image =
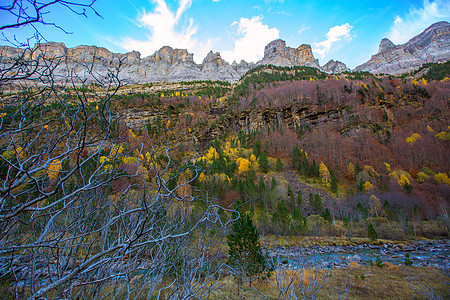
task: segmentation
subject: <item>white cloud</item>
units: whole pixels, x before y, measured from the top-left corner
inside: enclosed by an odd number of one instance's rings
[[[313,49],[314,53],[318,55],[319,57],[323,59],[327,53],[328,53],[331,48],[332,44],[344,38],[347,40],[351,40],[350,32],[353,27],[347,23],[339,26],[335,26],[330,29],[326,35],[327,39],[324,41],[318,43],[314,43],[313,45]]]
[[[388,35],[389,39],[396,44],[404,43],[419,33],[432,24],[439,21],[448,20],[450,16],[450,2],[447,0],[440,0],[432,1],[424,0],[423,7],[418,8],[414,7],[411,8],[406,16],[396,16],[392,26]]]
[[[270,42],[280,37],[278,28],[269,28],[269,26],[262,23],[262,17],[258,16],[255,16],[250,19],[245,18],[241,18],[239,22],[233,22],[232,27],[238,25],[237,34],[241,37],[234,41],[234,50],[226,50],[222,52],[222,57],[230,63],[235,60],[239,62],[242,58],[248,62],[255,62],[259,60],[263,57],[264,47]]]
[[[192,18],[187,19],[181,17],[191,6],[192,0],[179,0],[179,5],[176,11],[171,11],[167,5],[165,0],[152,0],[156,5],[154,12],[143,12],[136,21],[138,26],[150,30],[143,40],[138,40],[128,37],[122,40],[119,45],[128,51],[136,50],[140,52],[143,58],[150,55],[164,46],[170,46],[174,48],[186,49],[190,52],[195,52],[194,59],[199,60],[203,59],[209,50],[211,45],[211,39],[204,43],[200,43],[195,37],[197,29]]]
[[[310,26],[302,25],[298,31],[298,34],[302,34],[303,31],[310,29]]]

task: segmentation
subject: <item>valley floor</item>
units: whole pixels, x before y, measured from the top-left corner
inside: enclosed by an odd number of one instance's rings
[[[322,269],[319,273],[317,285],[324,284],[317,294],[317,299],[446,299],[450,296],[448,288],[449,278],[441,269],[426,267],[409,267],[386,264],[381,267],[360,265],[353,262],[349,267],[332,269],[327,275],[325,282],[323,281],[325,273]],[[290,294],[294,293],[302,299],[301,292],[304,292],[306,297],[310,296],[310,288],[315,272],[310,272],[300,276],[294,272],[286,272],[279,274],[274,274],[268,279],[254,282],[250,288],[248,284],[239,290],[236,283],[232,278],[220,289],[212,293],[210,299],[297,299],[295,298],[282,298],[283,286],[286,287],[284,291]],[[286,288],[291,283],[290,289]],[[299,280],[301,276],[303,280]]]

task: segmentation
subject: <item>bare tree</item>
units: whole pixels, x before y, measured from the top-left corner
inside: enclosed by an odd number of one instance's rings
[[[274,280],[269,280],[274,289],[278,291],[278,299],[302,299],[309,300],[318,299],[318,294],[322,287],[326,284],[329,277],[330,268],[326,267],[322,270],[318,264],[309,266],[304,263],[298,263],[294,266],[287,267],[279,263],[274,268]]]
[[[153,141],[147,132],[149,148],[144,148],[143,142],[131,148],[132,131],[126,127],[120,112],[114,109],[115,97],[122,84],[119,78],[122,58],[102,67],[103,73],[94,72],[97,59],[85,63],[83,75],[67,68],[65,76],[57,77],[54,72],[63,61],[47,52],[45,48],[38,46],[31,49],[16,49],[15,56],[10,55],[11,49],[2,48],[0,66],[0,89],[2,93],[0,111],[0,274],[2,296],[9,298],[139,298],[151,296],[186,299],[206,295],[220,283],[222,266],[214,264],[219,253],[221,232],[225,227],[218,214],[219,208],[203,193],[180,197],[178,191],[195,180],[199,170],[191,164],[175,171],[170,153],[170,145],[162,140]],[[36,24],[58,26],[42,20],[46,11],[54,5],[62,5],[83,16],[86,8],[92,9],[93,0],[86,4],[64,1],[12,1],[0,8],[13,14],[17,22],[0,26],[1,31]],[[191,175],[181,184],[169,187],[169,181],[188,170]],[[186,208],[198,203],[201,208],[193,212]]]
[[[36,42],[46,39],[39,30],[44,26],[49,26],[57,28],[66,33],[70,33],[51,20],[51,12],[58,8],[62,8],[73,14],[80,16],[87,17],[89,12],[101,17],[93,6],[96,0],[80,0],[76,1],[56,0],[5,0],[0,5],[0,12],[3,12],[2,17],[2,21],[0,24],[0,30],[2,33],[3,40],[7,41],[11,44],[17,47],[28,47],[33,40]],[[26,39],[17,38],[15,29],[22,30],[30,30],[29,35]]]
[[[412,273],[408,270],[406,270],[407,276],[408,286],[417,294],[430,300],[438,300],[447,299],[448,295],[448,291],[443,291],[438,289],[432,284],[433,280],[431,280],[430,276],[423,274]],[[447,263],[442,270],[442,271],[446,276],[447,281],[445,282],[447,285],[450,284],[450,269]]]

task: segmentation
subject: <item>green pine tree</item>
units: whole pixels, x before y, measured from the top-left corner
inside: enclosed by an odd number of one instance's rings
[[[277,186],[277,183],[275,179],[276,178],[272,178],[271,187],[272,192]]]
[[[279,172],[283,171],[283,165],[280,159],[281,158],[277,158],[276,165],[276,170]]]
[[[378,239],[378,235],[373,226],[372,223],[369,223],[368,226],[368,238],[370,238],[372,240],[376,240]]]
[[[228,252],[229,256],[228,260],[228,264],[231,268],[234,276],[238,281],[239,286],[241,284],[244,278],[252,279],[267,271],[267,261],[263,253],[260,245],[259,234],[248,213],[242,214],[239,199],[237,202],[237,208],[235,212],[233,212],[232,217],[235,220],[227,237],[227,243],[229,248]]]
[[[303,201],[302,198],[302,192],[300,189],[298,192],[297,203],[297,204],[301,209]]]
[[[338,192],[338,188],[337,179],[336,179],[334,171],[331,169],[329,169],[330,173],[331,181],[330,186],[331,184],[331,189],[333,193],[337,193]]]
[[[261,169],[261,170],[263,173],[267,173],[269,169],[269,164],[267,156],[264,150],[263,153],[262,151],[259,158],[259,162]]]
[[[259,158],[259,157],[261,153],[261,143],[259,139],[255,142],[255,144],[253,148],[253,154],[257,157],[255,158]]]
[[[319,213],[323,211],[323,205],[321,197],[319,194],[315,194],[314,197],[313,204],[312,208],[315,213]]]
[[[332,220],[333,220],[330,212],[328,208],[327,207],[323,213],[322,212],[322,217],[325,221],[332,222]]]

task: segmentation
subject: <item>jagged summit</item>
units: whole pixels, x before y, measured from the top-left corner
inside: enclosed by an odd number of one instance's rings
[[[384,52],[392,49],[395,48],[395,44],[387,38],[383,38],[380,43],[378,53],[382,53]]]
[[[68,49],[64,43],[50,42],[36,45],[32,50],[24,50],[7,46],[0,46],[0,63],[4,66],[13,63],[15,58],[20,56],[25,52],[25,58],[34,59],[41,57],[58,60],[59,64],[54,71],[57,80],[64,80],[71,71],[75,71],[80,79],[89,79],[90,74],[86,72],[86,66],[95,62],[93,71],[98,74],[105,73],[112,64],[122,61],[120,77],[123,81],[129,83],[165,82],[200,80],[220,80],[232,82],[236,82],[248,71],[258,65],[295,66],[307,66],[320,68],[318,60],[314,56],[310,45],[306,44],[301,45],[297,48],[287,47],[285,41],[277,39],[265,46],[263,58],[255,64],[243,61],[230,64],[223,59],[219,52],[210,51],[200,65],[194,62],[192,53],[185,49],[175,49],[169,46],[164,46],[153,54],[144,58],[136,51],[124,54],[113,53],[105,48],[93,46],[79,46]],[[373,73],[384,73],[397,74],[413,70],[428,62],[442,62],[450,59],[450,23],[443,21],[431,25],[421,33],[402,45],[396,45],[386,38],[381,40],[378,52],[367,62],[355,68],[355,71],[367,71]],[[331,60],[320,69],[328,73],[339,73],[350,70],[342,62]]]
[[[433,24],[404,44],[399,45],[395,45],[388,39],[383,39],[380,44],[378,53],[372,56],[370,60],[363,64],[355,68],[355,71],[366,71],[377,74],[382,73],[399,74],[411,71],[418,68],[425,63],[436,62],[441,62],[448,61],[450,57],[450,23],[443,21]]]
[[[350,71],[350,69],[343,63],[339,61],[331,60],[329,61],[323,66],[321,68],[324,72],[332,74],[342,73],[343,72]]]
[[[303,44],[296,49],[287,47],[285,41],[278,39],[271,42],[265,46],[264,57],[256,64],[261,65],[268,65],[270,64],[278,66],[308,66],[315,67],[319,68],[318,60],[314,58],[311,47],[310,45]]]

